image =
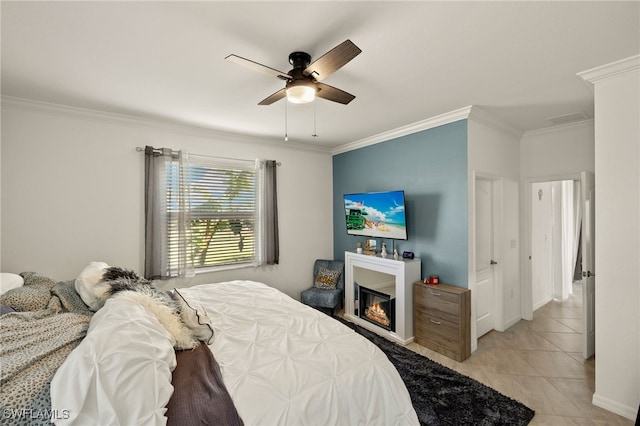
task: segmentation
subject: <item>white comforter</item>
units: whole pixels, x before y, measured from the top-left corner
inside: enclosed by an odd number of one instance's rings
[[[184,294],[200,302],[208,312],[216,332],[211,349],[220,365],[224,380],[239,413],[246,425],[273,425],[278,424],[301,425],[401,425],[418,424],[417,416],[412,406],[407,389],[395,368],[378,348],[363,337],[326,315],[296,301],[277,290],[260,283],[245,281],[235,281],[224,283],[203,285],[182,289]]]
[[[277,290],[260,283],[244,280],[180,289],[183,296],[198,302],[205,308],[215,329],[214,340],[210,347],[221,368],[224,381],[245,425],[408,425],[418,423],[408,392],[398,373],[382,352],[366,339],[328,316],[298,302]],[[87,336],[59,369],[51,385],[52,409],[63,413],[55,423],[63,425],[142,424],[165,425],[165,407],[172,392],[170,380],[175,363],[171,337],[152,314],[130,300],[121,301],[109,300],[93,317]]]

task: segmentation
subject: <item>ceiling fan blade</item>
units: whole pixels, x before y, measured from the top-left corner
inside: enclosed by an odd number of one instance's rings
[[[283,72],[266,66],[256,62],[232,54],[224,58],[237,64],[241,65],[256,71],[285,80],[290,80],[293,78],[288,74]]]
[[[362,52],[354,43],[349,40],[346,40],[316,60],[303,71],[304,75],[312,75],[316,81],[320,81],[327,77],[339,69]]]
[[[286,95],[285,89],[283,88],[266,98],[257,105],[270,105],[275,102],[285,97]]]
[[[326,84],[322,83],[316,83],[317,89],[316,95],[321,98],[331,101],[337,102],[345,105],[351,102],[356,97],[349,93],[342,90]]]

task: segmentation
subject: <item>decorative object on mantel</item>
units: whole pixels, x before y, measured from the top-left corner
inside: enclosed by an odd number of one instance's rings
[[[421,425],[527,425],[536,414],[533,410],[521,403],[467,376],[461,374],[355,324],[339,319],[344,324],[369,340],[381,349],[396,368],[406,385]]]
[[[367,239],[365,249],[363,254],[374,255],[376,254],[376,240],[374,239]]]
[[[413,259],[414,257],[414,253],[409,251],[404,251],[402,255],[403,258],[408,259]]]
[[[394,249],[393,253],[393,257],[396,261],[399,257],[398,250],[396,249]]]
[[[360,254],[363,252],[362,246],[362,242],[357,242],[356,245],[356,251],[359,255]]]
[[[383,242],[381,245],[381,251],[380,253],[381,257],[387,257],[386,243]]]

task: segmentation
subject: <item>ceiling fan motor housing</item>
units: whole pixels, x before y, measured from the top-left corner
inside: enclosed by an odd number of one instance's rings
[[[310,65],[311,57],[307,52],[294,52],[289,55],[289,61],[293,68],[288,74],[293,78],[286,82],[285,89],[289,101],[293,103],[306,103],[310,102],[314,99],[317,89],[312,75],[306,76],[303,71]]]
[[[308,53],[304,52],[296,51],[298,52],[292,52],[289,56],[289,60],[290,64],[295,68],[293,69],[301,68],[303,69],[308,67],[311,62],[311,57]]]

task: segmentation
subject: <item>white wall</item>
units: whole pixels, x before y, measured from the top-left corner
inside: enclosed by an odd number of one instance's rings
[[[521,175],[523,179],[539,177],[550,177],[577,174],[583,171],[594,172],[595,165],[594,136],[593,120],[583,121],[583,122],[554,127],[547,129],[529,132],[524,135],[520,143],[521,147],[520,156]]]
[[[595,247],[596,301],[596,367],[594,404],[634,420],[640,400],[640,158],[640,55],[623,61],[581,73],[582,77],[594,84],[595,98],[595,152],[596,224]]]
[[[502,310],[494,313],[497,321],[496,330],[502,331],[521,319],[520,302],[520,280],[519,241],[520,237],[519,202],[519,160],[520,156],[519,135],[497,122],[477,107],[473,107],[468,122],[468,164],[469,186],[469,245],[470,249],[469,262],[469,278],[470,288],[475,282],[475,254],[472,250],[475,246],[475,217],[472,209],[475,191],[475,176],[488,177],[495,180],[499,192],[498,196],[500,203],[495,212],[502,226],[498,232],[499,236],[495,243],[498,264],[494,268],[494,282],[496,286],[496,301],[502,305]],[[472,350],[476,349],[475,318],[475,308],[472,300]]]
[[[144,263],[144,223],[143,212],[144,157],[134,148],[147,145],[184,149],[197,154],[229,157],[274,159],[282,163],[278,170],[279,223],[280,231],[280,266],[240,269],[200,275],[188,282],[169,281],[166,286],[179,286],[236,279],[250,279],[265,282],[296,298],[301,290],[311,286],[313,259],[332,256],[332,162],[330,153],[290,147],[286,144],[221,134],[202,129],[4,98],[2,112],[2,242],[2,272],[34,271],[62,280],[74,278],[89,261],[96,260],[142,272]]]

